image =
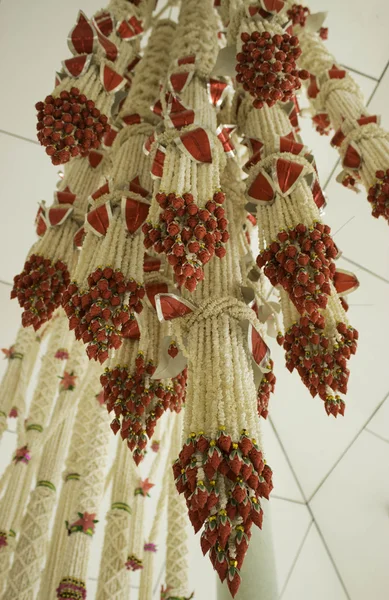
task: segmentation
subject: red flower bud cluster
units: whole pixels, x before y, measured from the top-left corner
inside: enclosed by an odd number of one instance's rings
[[[307,17],[309,16],[310,12],[309,8],[298,4],[294,4],[287,12],[288,17],[292,21],[293,25],[299,25],[303,28],[305,26]]]
[[[127,367],[116,366],[112,369],[106,369],[101,376],[100,381],[104,390],[104,398],[108,412],[114,411],[115,417],[110,426],[115,434],[120,430],[121,438],[127,440],[128,447],[133,453],[134,460],[138,465],[143,458],[148,440],[152,438],[157,422],[164,412],[170,408],[177,411],[178,406],[182,406],[182,399],[185,393],[186,373],[182,373],[177,379],[177,386],[169,387],[164,386],[156,380],[150,379],[156,368],[151,361],[146,362],[142,353],[137,356],[134,373],[130,373]]]
[[[333,396],[331,391],[347,394],[347,386],[349,375],[347,364],[348,359],[356,352],[358,336],[358,332],[350,326],[347,326],[343,323],[338,323],[337,328],[338,334],[333,342],[324,332],[325,323],[324,318],[321,314],[315,323],[307,316],[301,317],[300,322],[291,326],[283,336],[279,335],[277,340],[286,352],[286,366],[292,372],[295,368],[313,397],[317,395],[326,403],[325,407],[330,406],[330,412],[336,416],[338,412],[343,415],[345,406],[343,401],[337,396]]]
[[[332,260],[337,256],[338,251],[330,235],[330,229],[327,225],[317,222],[310,228],[300,223],[292,229],[280,231],[277,237],[277,241],[272,242],[257,258],[258,267],[264,267],[264,272],[270,280],[273,286],[280,285],[288,292],[290,298],[300,313],[308,312],[312,321],[319,317],[319,309],[326,308],[328,297],[331,293],[330,282],[335,272],[335,265]]]
[[[145,294],[143,286],[132,279],[125,281],[123,273],[119,270],[114,270],[110,267],[97,269],[88,276],[88,288],[86,292],[81,292],[74,281],[70,284],[63,296],[63,303],[64,309],[69,319],[69,327],[75,331],[76,338],[82,340],[87,346],[87,353],[90,359],[95,359],[102,363],[108,358],[108,351],[112,348],[119,349],[123,339],[131,330],[132,326],[131,315],[135,312],[139,313],[142,309],[141,301]]]
[[[269,32],[260,33],[256,31],[251,34],[245,32],[240,35],[243,42],[242,51],[237,54],[236,77],[237,82],[243,84],[243,88],[255,98],[253,104],[255,108],[262,108],[265,103],[270,107],[278,101],[286,102],[290,100],[297,89],[301,87],[301,79],[309,79],[309,73],[305,70],[298,70],[296,63],[301,54],[298,38],[285,33],[281,35],[277,34],[272,36]]]
[[[203,266],[215,255],[219,258],[225,257],[226,251],[223,245],[230,239],[227,230],[228,222],[225,216],[225,211],[222,205],[225,200],[224,192],[218,191],[213,194],[213,198],[207,202],[204,208],[199,207],[195,202],[192,194],[186,193],[181,196],[171,193],[158,193],[156,198],[162,210],[159,217],[159,222],[156,226],[148,222],[144,224],[142,230],[145,236],[144,244],[147,249],[153,247],[157,253],[165,253],[169,263],[173,268],[176,282],[180,286],[184,285],[189,291],[194,291],[197,285],[204,277]]]
[[[37,137],[41,144],[46,147],[46,152],[51,158],[53,165],[65,164],[73,157],[80,156],[87,156],[90,150],[99,148],[103,137],[110,129],[107,116],[101,114],[99,109],[95,107],[94,101],[90,100],[76,88],[72,87],[69,91],[63,90],[57,98],[51,95],[47,96],[44,102],[38,102],[35,106],[38,112]]]
[[[383,216],[389,223],[389,168],[386,171],[380,170],[376,172],[377,181],[374,185],[370,187],[368,194],[368,200],[372,206],[372,215],[376,218]]]
[[[201,544],[204,555],[210,551],[210,559],[221,580],[226,580],[233,597],[236,593],[240,582],[239,572],[247,551],[251,527],[253,523],[261,528],[263,515],[260,503],[260,497],[268,498],[272,488],[272,470],[264,463],[261,451],[255,441],[250,439],[244,429],[238,442],[233,442],[230,436],[221,430],[217,439],[210,439],[201,432],[190,436],[183,447],[173,467],[177,490],[185,496],[191,522],[196,532],[203,528]],[[228,501],[221,503],[218,483],[222,477]]]
[[[264,374],[258,389],[257,400],[257,407],[258,415],[266,419],[268,415],[268,407],[271,393],[274,393],[276,381],[276,378],[273,371],[274,363],[272,359],[270,359],[270,366],[271,370],[267,373]]]
[[[70,281],[69,274],[67,267],[62,261],[58,260],[53,264],[51,260],[35,254],[33,254],[28,259],[25,264],[22,272],[14,277],[14,284],[11,293],[11,298],[17,298],[21,307],[23,308],[22,323],[24,327],[31,326],[36,330],[44,323],[50,320],[55,309],[61,305],[63,294]]]

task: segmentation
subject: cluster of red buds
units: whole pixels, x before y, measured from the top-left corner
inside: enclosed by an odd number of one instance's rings
[[[47,96],[44,101],[36,104],[38,122],[37,127],[38,132],[37,136],[40,143],[46,147],[46,152],[51,158],[53,165],[66,164],[71,158],[80,155],[86,157],[91,150],[99,148],[103,137],[110,129],[107,116],[103,114],[96,108],[93,100],[89,100],[78,88],[72,87],[69,91],[63,90],[57,98],[51,95]]]
[[[308,316],[303,316],[298,324],[293,324],[286,332],[284,337],[280,333],[277,338],[278,343],[283,346],[286,353],[286,366],[291,372],[296,368],[301,378],[313,397],[317,395],[325,402],[325,408],[328,414],[344,414],[345,404],[338,395],[333,396],[330,390],[346,394],[349,375],[349,371],[347,367],[347,361],[357,350],[358,331],[343,323],[338,323],[337,328],[338,336],[334,343],[324,334],[324,318],[321,314],[319,319],[314,324]]]
[[[258,389],[257,400],[257,409],[259,417],[267,418],[268,414],[268,407],[271,393],[274,393],[276,381],[276,378],[273,371],[274,363],[272,359],[269,360],[270,371],[264,374]]]
[[[301,223],[291,229],[280,231],[277,237],[277,241],[272,242],[257,258],[257,263],[260,268],[264,266],[264,271],[273,286],[281,285],[288,293],[290,298],[300,313],[307,312],[314,321],[319,315],[318,310],[326,307],[328,298],[331,292],[330,282],[335,272],[335,265],[332,259],[336,258],[338,251],[330,234],[330,227],[319,222],[315,222],[313,226],[309,228]]]
[[[90,359],[95,359],[102,363],[108,358],[108,351],[112,348],[118,349],[122,342],[122,338],[127,336],[133,325],[132,314],[141,312],[142,308],[141,301],[145,294],[144,287],[131,279],[126,282],[122,271],[108,267],[95,269],[88,277],[88,288],[86,292],[81,292],[75,282],[71,282],[63,296],[63,303],[64,309],[69,319],[69,327],[75,331],[76,338],[87,344],[87,353]]]
[[[51,319],[53,313],[62,303],[63,294],[68,286],[70,279],[68,270],[65,264],[59,260],[53,264],[50,259],[34,254],[27,259],[22,272],[14,277],[14,284],[11,293],[11,298],[17,298],[20,305],[23,309],[22,320],[23,327],[33,326],[35,330],[39,329],[41,325]]]
[[[293,25],[299,25],[304,28],[308,15],[309,17],[310,12],[309,8],[298,4],[294,4],[291,8],[287,10],[287,14],[290,20],[292,21]]]
[[[71,577],[66,577],[61,580],[59,586],[56,590],[56,597],[59,599],[68,599],[70,598],[76,600],[85,600],[87,596],[87,592],[85,583],[81,580]]]
[[[281,35],[277,34],[272,36],[269,32],[261,32],[256,31],[251,34],[245,32],[240,35],[243,42],[242,51],[237,54],[236,79],[255,99],[253,103],[255,108],[262,108],[265,103],[270,107],[278,101],[286,102],[291,100],[296,90],[301,87],[301,79],[309,79],[309,73],[305,70],[298,70],[296,63],[301,54],[298,38],[285,33]]]
[[[143,459],[148,440],[152,438],[158,420],[166,410],[171,409],[175,411],[181,408],[185,392],[186,378],[186,372],[177,377],[177,387],[163,386],[159,381],[150,379],[156,368],[151,361],[146,362],[142,353],[137,355],[134,373],[130,373],[127,367],[116,366],[112,369],[106,369],[101,376],[100,381],[104,390],[104,398],[108,412],[114,411],[115,417],[111,424],[112,431],[116,434],[120,431],[122,439],[126,439],[129,448],[133,453],[134,459],[137,465]]]
[[[189,291],[194,291],[198,282],[204,278],[203,266],[215,255],[219,258],[224,258],[226,251],[223,245],[230,239],[227,230],[228,222],[225,216],[225,210],[222,205],[225,200],[225,193],[218,191],[213,194],[213,198],[207,202],[204,208],[199,207],[195,202],[192,194],[186,193],[181,196],[171,193],[157,193],[156,198],[162,210],[159,217],[159,223],[154,226],[149,222],[144,223],[142,230],[145,236],[144,243],[146,248],[153,248],[158,253],[165,253],[169,263],[173,268],[176,282],[180,286],[184,285]]]
[[[247,551],[251,527],[253,523],[261,528],[263,516],[260,501],[261,497],[268,498],[272,488],[272,472],[269,466],[265,464],[260,450],[255,440],[249,438],[246,430],[243,430],[239,440],[235,442],[221,429],[216,439],[210,439],[201,432],[190,435],[173,466],[173,471],[178,492],[185,496],[191,522],[196,533],[204,526],[201,538],[201,544],[204,555],[210,551],[210,559],[221,580],[226,580],[231,593],[234,597],[240,585],[240,569]],[[218,483],[223,478],[225,494],[220,494]]]
[[[376,218],[383,216],[389,223],[389,168],[385,171],[379,169],[376,173],[377,182],[369,189],[368,196],[368,200],[372,206],[372,215]]]

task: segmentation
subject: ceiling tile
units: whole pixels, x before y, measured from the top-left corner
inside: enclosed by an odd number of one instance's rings
[[[380,436],[385,439],[389,442],[389,399],[387,399],[370,422],[367,427],[368,430]],[[389,388],[389,381],[388,386]]]
[[[358,329],[360,336],[357,354],[350,359],[350,369],[351,373],[346,400],[346,416],[335,419],[326,415],[322,401],[317,398],[312,398],[296,373],[289,374],[285,369],[283,352],[276,343],[271,344],[277,379],[276,390],[270,406],[270,415],[285,448],[297,477],[306,496],[309,497],[356,435],[365,424],[388,392],[388,379],[382,375],[386,371],[388,362],[387,341],[389,334],[389,323],[387,317],[387,308],[389,301],[389,285],[360,269],[352,267],[341,258],[338,262],[339,268],[354,271],[360,281],[360,288],[349,296],[350,307],[349,316],[350,322]]]
[[[265,519],[270,518],[272,532],[276,566],[278,585],[279,592],[281,592],[285,584],[290,571],[305,537],[312,519],[306,505],[271,498],[270,502],[265,506]]]
[[[303,498],[293,474],[289,466],[284,453],[269,421],[262,421],[261,424],[263,440],[263,447],[266,458],[273,471],[273,481],[274,487],[273,494],[279,497],[297,501],[298,502],[304,502]],[[278,402],[275,398],[274,402]]]
[[[34,221],[38,207],[38,202],[44,199],[50,204],[52,203],[53,195],[58,178],[58,168],[52,166],[39,146],[4,134],[0,134],[0,161],[2,166],[1,195],[6,204],[0,224],[0,255],[2,259],[0,263],[0,279],[11,283],[15,274],[21,271],[31,246],[36,240]]]
[[[321,539],[315,526],[313,525],[310,530],[281,600],[348,600],[344,591],[335,571]]]
[[[388,518],[389,504],[389,481],[387,476],[387,466],[389,462],[389,445],[364,431],[339,463],[311,503],[312,510],[342,577],[352,600],[364,600],[369,597],[378,600],[386,600],[388,596],[389,582],[388,560],[389,552],[389,522]]]
[[[387,34],[387,24],[389,17],[389,4],[380,0],[370,0],[368,6],[364,0],[358,0],[339,2],[339,0],[310,0],[309,5],[312,12],[320,12],[324,10],[328,12],[325,24],[329,29],[328,47],[338,62],[366,74],[379,78],[387,63],[389,52],[389,38]]]
[[[324,186],[338,160],[339,156],[337,151],[330,143],[331,136],[320,135],[314,128],[310,117],[300,117],[299,120],[301,130],[300,134],[304,143],[312,152],[315,158],[319,174],[321,184]],[[367,102],[376,86],[376,82],[366,77],[355,73],[350,73],[360,87]],[[309,103],[304,92],[299,97],[300,108],[309,108]]]
[[[55,72],[61,69],[61,61],[72,55],[67,46],[67,35],[75,23],[79,9],[83,10],[90,17],[101,5],[93,0],[68,0],[59,5],[55,2],[38,2],[32,3],[27,0],[16,2],[12,0],[2,0],[0,7],[0,55],[8,58],[0,62],[0,78],[4,85],[12,87],[12,92],[2,93],[0,99],[0,128],[34,140],[36,139],[36,115],[35,104],[51,92],[54,86]]]

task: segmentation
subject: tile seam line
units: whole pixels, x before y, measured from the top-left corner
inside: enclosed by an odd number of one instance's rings
[[[287,454],[284,446],[276,428],[271,418],[269,416],[269,421],[281,447],[283,453],[295,480],[297,485],[304,500],[307,504],[307,508],[311,516],[312,520],[315,525],[329,558],[333,566],[334,570],[343,589],[346,596],[347,600],[352,600],[350,596],[343,580],[338,570],[330,551],[326,541],[315,518],[314,514],[310,505],[306,498],[305,494],[298,478],[290,460]],[[388,393],[382,401],[381,406],[385,400],[389,395],[389,391]],[[372,418],[379,407],[378,406],[369,420]]]
[[[0,134],[8,135],[8,136],[25,141],[29,143],[31,143],[35,145],[40,145],[39,142],[23,136],[10,132],[9,131],[0,129]]]
[[[338,568],[334,559],[331,553],[328,545],[326,540],[316,519],[313,510],[308,503],[307,507],[311,515],[314,524],[325,549],[340,583],[346,596],[347,600],[352,600],[347,588]]]
[[[378,78],[371,75],[358,70],[352,67],[350,67],[344,64],[341,64],[342,67],[348,71],[362,76],[376,82],[377,84],[380,80],[379,76]]]
[[[287,575],[283,586],[279,596],[278,600],[281,600],[287,589],[289,582],[294,571],[308,536],[314,523],[311,515],[311,519],[306,530],[302,540],[297,550],[297,551]]]
[[[283,453],[286,461],[292,473],[293,477],[295,481],[305,504],[308,503],[304,492],[299,480],[298,479],[296,473],[287,453],[284,445],[276,428],[272,418],[269,415],[268,419],[275,435]]]
[[[372,271],[366,267],[362,265],[343,255],[340,257],[344,260],[357,267],[374,277],[385,283],[389,284],[389,280],[382,276]]]
[[[341,454],[328,472],[324,477],[311,495],[307,501],[308,507],[312,501],[329,477],[334,470],[357,440],[361,434],[366,428],[378,411],[389,397],[389,391],[380,402],[366,421],[348,445]]]
[[[389,439],[385,438],[385,437],[380,435],[368,428],[365,428],[365,431],[369,433],[375,437],[388,444],[389,444]]]
[[[388,61],[385,66],[378,80],[377,84],[371,94],[366,105],[368,108],[375,95],[387,71],[389,66],[389,61]]]

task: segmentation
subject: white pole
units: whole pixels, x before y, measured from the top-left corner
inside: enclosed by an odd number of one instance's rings
[[[269,504],[263,501],[265,514],[263,521],[263,529],[259,530],[257,527],[253,526],[252,531],[252,536],[247,554],[241,571],[242,581],[239,591],[234,600],[278,600],[278,594],[276,573],[274,551],[272,538],[271,517]],[[217,592],[217,600],[231,600],[231,596],[226,583],[222,584],[218,579]]]

